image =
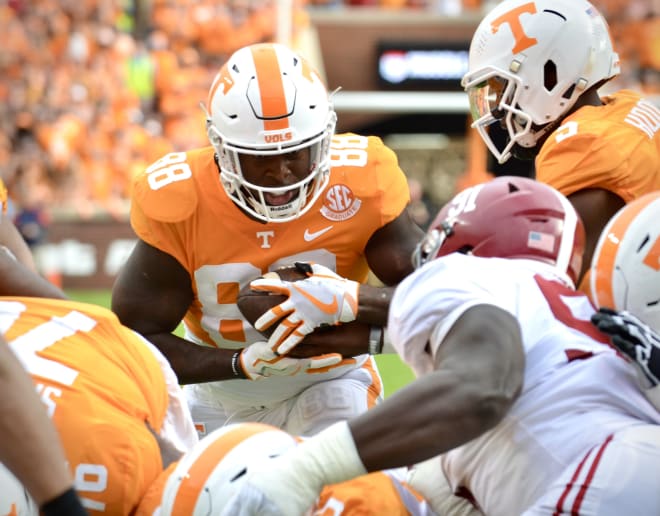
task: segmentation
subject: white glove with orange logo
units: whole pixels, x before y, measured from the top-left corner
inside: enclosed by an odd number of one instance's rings
[[[264,313],[254,324],[256,330],[263,331],[282,318],[268,341],[272,349],[281,355],[286,354],[317,327],[345,323],[356,319],[358,311],[358,301],[359,283],[342,277],[323,265],[296,262],[295,266],[309,276],[305,279],[293,283],[274,278],[263,278],[252,281],[250,285],[253,290],[265,291],[288,296],[287,300]]]
[[[252,344],[238,353],[238,358],[241,369],[247,379],[256,380],[273,376],[293,376],[303,373],[313,374],[319,372],[324,372],[335,367],[342,362],[343,358],[340,353],[333,353],[298,359],[275,354],[268,342],[261,341]]]

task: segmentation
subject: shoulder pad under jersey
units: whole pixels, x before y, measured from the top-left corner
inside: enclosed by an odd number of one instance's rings
[[[197,187],[193,175],[191,165],[186,152],[175,152],[166,155],[155,162],[135,177],[133,184],[132,202],[138,205],[146,216],[157,221],[172,223],[186,219],[195,211],[198,201]]]

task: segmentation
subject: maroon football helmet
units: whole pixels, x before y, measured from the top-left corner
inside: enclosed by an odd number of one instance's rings
[[[576,211],[565,197],[552,187],[528,178],[501,176],[486,183],[474,186],[459,193],[440,210],[425,236],[413,254],[413,261],[416,268],[431,260],[455,252],[460,252],[482,257],[523,258],[537,260],[553,265],[563,273],[568,275],[575,284],[580,273],[584,248],[585,236],[583,225]]]

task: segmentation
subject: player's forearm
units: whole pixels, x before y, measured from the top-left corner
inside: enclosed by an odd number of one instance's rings
[[[0,461],[14,473],[39,505],[56,498],[72,486],[72,481],[66,468],[66,461],[58,435],[50,420],[44,407],[36,394],[33,383],[4,341],[0,343],[0,392],[12,394],[0,397],[0,433],[2,440],[0,447]]]
[[[349,425],[362,461],[368,471],[397,467],[419,462],[452,449],[480,435],[497,424],[505,412],[504,407],[508,407],[508,402],[481,390],[479,385],[457,379],[453,372],[437,372],[418,379],[412,384],[391,396],[384,405],[377,406],[366,413],[352,420]]]
[[[232,358],[237,350],[220,349],[197,345],[187,340],[170,333],[143,335],[158,348],[168,360],[177,377],[180,384],[189,384],[232,379],[238,378],[232,366]]]
[[[392,296],[394,291],[394,287],[379,287],[368,285],[361,285],[358,297],[358,311],[357,320],[370,324],[384,327],[387,323],[388,312]]]
[[[64,294],[61,290],[11,255],[7,253],[4,249],[0,249],[0,295],[22,296],[31,297],[65,298]]]

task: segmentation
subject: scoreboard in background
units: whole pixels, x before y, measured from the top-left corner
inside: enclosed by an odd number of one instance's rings
[[[377,74],[380,87],[384,90],[415,91],[463,91],[460,83],[463,76],[468,71],[468,56],[469,42],[458,43],[440,42],[381,41],[377,45]]]

